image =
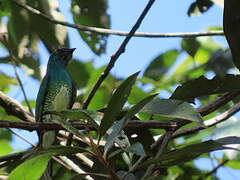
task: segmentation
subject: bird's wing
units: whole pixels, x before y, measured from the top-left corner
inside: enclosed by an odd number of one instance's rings
[[[37,122],[42,122],[42,114],[43,106],[45,103],[46,97],[45,99],[48,88],[50,80],[50,76],[46,75],[43,79],[43,80],[39,89],[39,90],[36,103],[35,118]]]
[[[72,92],[70,101],[69,106],[69,108],[73,108],[72,107],[75,101],[77,92],[76,89],[76,87],[73,81],[72,84]]]

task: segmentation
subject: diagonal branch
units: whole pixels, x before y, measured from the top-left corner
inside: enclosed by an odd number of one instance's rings
[[[15,4],[24,9],[36,15],[40,16],[45,19],[55,24],[59,24],[65,26],[70,27],[83,31],[93,32],[106,35],[111,35],[126,36],[130,33],[124,31],[120,31],[107,29],[103,28],[92,27],[81,25],[72,24],[67,22],[61,21],[56,20],[34,8],[30,6],[22,4],[15,0],[12,0]],[[217,36],[224,35],[224,32],[222,31],[207,31],[205,32],[196,32],[176,33],[154,33],[140,32],[136,32],[133,36],[137,37],[154,38],[160,38],[179,37],[190,37],[209,36]]]
[[[207,128],[214,126],[226,120],[232,116],[240,110],[240,103],[238,103],[233,106],[233,107],[221,114],[208,120],[204,121],[204,124],[206,127]],[[181,129],[177,131],[173,134],[173,138],[175,138],[186,135],[194,133],[201,130],[206,129],[200,125],[196,125],[196,126],[189,127],[182,129]]]
[[[33,114],[33,113],[29,102],[25,91],[24,88],[24,87],[20,78],[17,71],[16,64],[14,59],[13,58],[12,60],[13,56],[11,52],[10,50],[11,57],[12,55],[11,62],[13,66],[16,78],[23,94],[25,101],[27,105],[28,109],[32,116]]]
[[[88,106],[90,102],[95,94],[97,90],[100,86],[101,84],[107,76],[113,67],[115,63],[121,54],[124,53],[126,47],[129,41],[132,37],[136,31],[139,27],[143,20],[146,15],[155,1],[156,0],[149,0],[148,4],[147,5],[140,16],[135,24],[132,28],[131,30],[125,39],[122,43],[119,48],[115,54],[111,56],[110,62],[108,63],[107,67],[106,67],[91,91],[83,105],[83,109],[87,109]]]
[[[154,159],[158,159],[162,154],[167,147],[169,142],[170,142],[172,136],[175,130],[174,129],[166,132],[165,133],[163,136],[163,140],[159,149],[155,157],[154,158]],[[151,175],[154,169],[155,165],[156,164],[151,164],[148,168],[144,175],[141,179],[142,180],[148,179]]]
[[[7,114],[12,115],[19,118],[20,119],[24,121],[33,122],[35,121],[33,115],[28,112],[25,109],[19,102],[12,98],[11,98],[3,93],[4,92],[0,91],[0,105],[4,108],[7,113]]]

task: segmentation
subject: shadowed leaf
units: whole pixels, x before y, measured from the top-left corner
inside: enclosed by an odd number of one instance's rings
[[[128,77],[116,90],[112,96],[106,110],[104,114],[104,116],[101,122],[99,130],[100,136],[104,135],[105,133],[111,126],[115,120],[116,117],[122,109],[122,108],[127,100],[130,93],[131,89],[135,82],[138,74],[140,73],[138,72]]]
[[[240,76],[238,75],[237,75],[228,74],[223,77],[219,76],[216,76],[212,79],[208,79],[203,76],[200,77],[194,80],[189,81],[177,87],[173,94],[172,93],[171,99],[189,100],[196,97],[205,96],[212,94],[222,93],[227,92],[235,92],[240,90]]]
[[[178,100],[168,99],[157,99],[147,104],[141,111],[141,112],[150,114],[157,115],[164,117],[171,118],[175,118],[187,120],[195,122],[202,123],[202,119],[200,115],[191,105],[186,102]]]

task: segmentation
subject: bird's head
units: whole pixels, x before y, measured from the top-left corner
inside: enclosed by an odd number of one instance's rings
[[[77,48],[61,48],[56,50],[55,50],[51,55],[48,63],[51,64],[60,63],[64,66],[66,67],[68,63],[72,57],[72,55],[73,51]]]

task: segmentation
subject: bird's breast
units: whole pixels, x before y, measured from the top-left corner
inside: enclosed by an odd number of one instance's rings
[[[54,109],[54,111],[59,111],[67,109],[70,102],[70,94],[69,89],[65,86],[64,85],[60,87],[55,96],[52,103],[52,109]]]

